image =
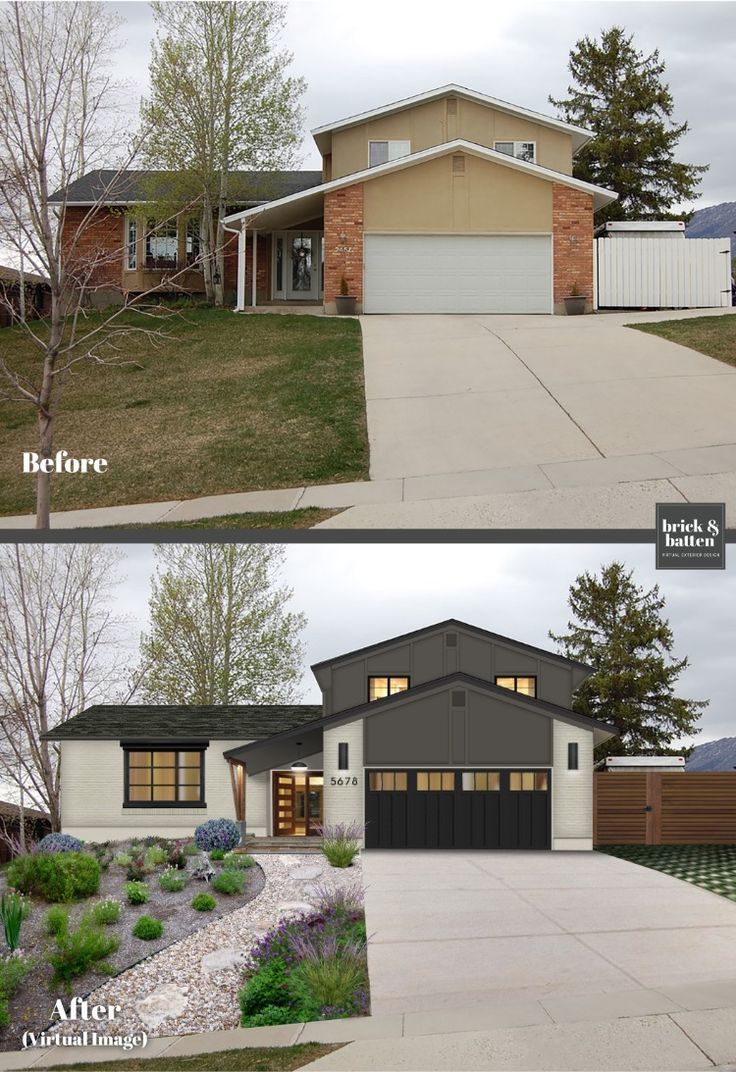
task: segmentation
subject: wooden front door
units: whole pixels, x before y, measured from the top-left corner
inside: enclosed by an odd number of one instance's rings
[[[273,828],[274,836],[314,836],[318,833],[316,827],[322,822],[323,772],[306,771],[302,772],[278,771],[273,775]]]

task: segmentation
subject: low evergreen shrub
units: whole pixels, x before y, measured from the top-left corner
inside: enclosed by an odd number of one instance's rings
[[[191,906],[197,911],[212,911],[216,906],[216,901],[210,894],[204,893],[199,893],[192,899]]]
[[[133,905],[138,905],[146,903],[149,899],[149,889],[145,883],[138,881],[126,882],[125,891],[128,902]]]
[[[226,852],[233,849],[240,843],[241,834],[239,825],[231,819],[219,818],[206,821],[195,829],[195,842],[200,849],[209,852],[220,849]]]
[[[88,897],[98,892],[101,876],[99,863],[92,855],[82,852],[65,851],[53,853],[40,853],[17,857],[6,870],[8,886],[29,894],[34,894],[50,902],[68,902]]]
[[[161,889],[167,892],[179,892],[183,890],[188,880],[185,874],[170,867],[159,876],[159,885]]]
[[[218,848],[212,849],[209,853],[210,861],[222,861],[226,855],[225,850]]]
[[[9,1026],[9,1000],[20,988],[25,977],[33,966],[34,961],[17,956],[13,956],[0,961],[0,1029]]]
[[[223,859],[223,865],[225,869],[236,870],[246,870],[254,866],[256,862],[254,858],[248,854],[231,852],[225,855]]]
[[[241,872],[230,869],[224,869],[218,873],[212,881],[211,886],[218,892],[227,895],[242,894],[245,881],[245,875]]]
[[[118,949],[120,942],[118,937],[105,932],[94,921],[91,913],[87,912],[81,918],[76,929],[69,929],[67,920],[66,926],[55,936],[56,947],[47,954],[47,961],[53,969],[52,986],[62,984],[67,991],[71,989],[71,980],[86,973],[94,964],[96,971],[112,974],[116,971],[105,959]]]
[[[142,940],[156,940],[162,936],[164,929],[163,923],[159,920],[147,915],[142,915],[136,922],[133,928],[133,935]]]
[[[168,852],[159,845],[153,845],[146,850],[144,857],[144,865],[148,870],[152,871],[166,862],[168,858]]]
[[[43,926],[44,932],[50,936],[55,937],[65,932],[68,927],[69,910],[61,905],[55,905],[50,908],[44,917]]]
[[[92,916],[96,924],[103,926],[108,926],[114,924],[119,920],[122,906],[118,900],[112,897],[108,897],[92,906]]]
[[[83,842],[75,837],[57,832],[52,832],[43,837],[41,840],[34,845],[33,851],[41,853],[78,852],[82,850]]]

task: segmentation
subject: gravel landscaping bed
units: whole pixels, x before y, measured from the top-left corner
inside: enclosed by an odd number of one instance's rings
[[[120,1004],[123,1010],[110,1025],[103,1022],[95,1026],[99,1033],[122,1034],[145,1030],[151,1038],[239,1027],[238,993],[248,952],[266,932],[290,915],[310,912],[316,886],[352,886],[361,883],[362,871],[359,858],[347,869],[332,868],[322,856],[293,854],[287,855],[262,855],[255,856],[265,884],[255,900],[213,921],[114,978],[107,979],[90,994],[90,1001],[96,1004]],[[74,1035],[79,1029],[79,1025],[64,1025],[62,1032]]]

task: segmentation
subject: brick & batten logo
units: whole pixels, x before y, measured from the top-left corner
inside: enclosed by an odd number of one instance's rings
[[[725,569],[725,503],[699,504],[657,503],[656,508],[656,569]]]

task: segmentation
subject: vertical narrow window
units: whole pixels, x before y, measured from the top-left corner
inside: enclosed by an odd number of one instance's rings
[[[284,243],[283,237],[279,236],[276,240],[276,290],[280,295],[284,290],[283,267]]]
[[[344,742],[338,743],[338,769],[343,770],[349,770],[348,753],[348,743]]]
[[[578,770],[579,768],[578,743],[574,742],[570,742],[568,745],[568,770]]]
[[[128,218],[127,225],[127,270],[135,270],[137,267],[137,220],[134,218]]]
[[[186,228],[186,243],[185,247],[186,265],[190,267],[198,263],[200,255],[200,231],[199,220],[195,218],[191,218],[187,221]]]

